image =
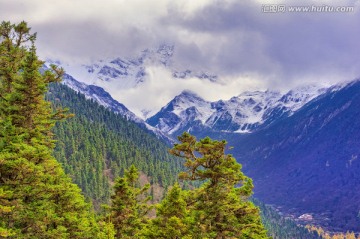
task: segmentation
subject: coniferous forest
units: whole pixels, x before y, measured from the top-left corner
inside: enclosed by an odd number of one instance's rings
[[[59,84],[52,84],[46,97],[53,102],[53,108],[61,107],[69,109],[75,116],[61,122],[57,123],[53,130],[57,141],[54,153],[55,158],[62,164],[67,174],[71,176],[76,184],[80,186],[85,195],[96,203],[108,203],[112,189],[111,183],[117,177],[123,174],[125,169],[129,168],[133,164],[148,177],[149,182],[153,185],[157,185],[166,188],[171,185],[177,180],[175,176],[180,172],[182,164],[181,161],[168,153],[168,147],[153,136],[141,129],[133,123],[110,111],[90,100],[86,100],[84,96],[71,90],[66,86]],[[151,188],[153,192],[157,188]]]
[[[60,139],[64,139],[53,152],[55,141],[51,130],[57,121],[72,117],[56,104],[56,95],[53,110],[44,98],[50,83],[59,82],[64,71],[53,66],[48,70],[40,72],[43,62],[37,58],[35,44],[36,34],[31,34],[30,29],[24,21],[17,25],[2,21],[1,27],[0,94],[1,98],[0,109],[1,138],[0,145],[0,172],[1,178],[0,199],[0,237],[15,238],[112,238],[213,238],[229,238],[235,236],[239,238],[266,238],[266,232],[261,222],[258,209],[247,198],[252,194],[252,181],[240,172],[240,165],[229,155],[225,155],[225,142],[213,141],[207,138],[199,142],[191,135],[185,134],[179,139],[182,143],[175,146],[172,153],[186,160],[185,167],[190,170],[181,173],[182,179],[190,181],[198,180],[207,181],[199,188],[183,192],[177,184],[173,187],[158,206],[156,216],[151,218],[149,214],[153,206],[148,204],[150,184],[139,186],[139,172],[134,163],[145,172],[151,172],[147,167],[155,169],[167,163],[164,156],[156,152],[157,147],[146,141],[137,129],[128,128],[126,122],[109,126],[104,125],[109,114],[103,109],[92,119],[85,120],[80,117],[72,122],[59,124],[55,131]],[[79,183],[88,197],[103,202],[110,198],[110,181],[116,177],[113,196],[104,216],[95,221],[95,212],[68,175],[72,176],[75,182]],[[169,166],[154,175],[149,175],[164,186],[169,185],[165,175],[170,173]],[[138,141],[147,143],[136,146],[126,136],[132,139],[138,137]],[[122,138],[107,128],[112,126],[114,131],[126,133]],[[64,172],[60,163],[52,155],[59,157],[69,175]],[[132,164],[129,170],[121,171],[128,164]],[[86,132],[86,128],[98,128],[90,132]],[[103,118],[104,122],[94,122],[98,118]],[[123,178],[116,176],[124,172]],[[179,211],[168,209],[179,207]],[[240,183],[241,187],[234,187]],[[105,139],[111,142],[106,144]]]
[[[225,153],[226,142],[213,140],[207,137],[199,140],[188,133],[182,134],[171,150],[152,135],[121,117],[59,83],[64,72],[54,66],[46,70],[42,69],[44,62],[38,59],[35,43],[36,37],[25,22],[14,24],[2,22],[0,26],[0,207],[0,238],[180,238],[270,238],[291,238],[298,233],[274,227],[274,223],[283,223],[263,206],[262,219],[260,210],[251,200],[253,185],[252,180],[242,173],[240,164],[230,155]],[[302,230],[301,238],[318,238],[316,233]]]
[[[0,130],[0,236],[7,238],[88,238],[98,235],[99,229],[90,205],[85,199],[80,190],[65,173],[60,165],[52,155],[55,144],[51,130],[56,121],[63,119],[68,116],[60,109],[52,113],[50,103],[43,99],[49,83],[60,81],[63,72],[55,67],[41,74],[39,70],[43,63],[37,57],[35,44],[36,34],[31,34],[30,29],[25,22],[15,25],[8,22],[2,22],[0,28],[1,39],[0,48]]]

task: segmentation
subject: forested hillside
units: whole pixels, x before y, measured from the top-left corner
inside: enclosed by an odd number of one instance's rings
[[[291,239],[296,238],[296,239],[300,238],[313,239],[319,239],[324,238],[315,231],[310,231],[306,228],[302,226],[296,224],[293,220],[285,218],[279,214],[279,212],[274,209],[270,206],[266,205],[258,200],[255,199],[254,202],[260,209],[261,213],[262,221],[264,225],[267,230],[268,235],[275,239]]]
[[[64,106],[69,108],[70,112],[75,113],[74,117],[58,123],[54,129],[57,141],[54,156],[62,163],[65,170],[82,189],[85,195],[94,200],[95,204],[108,202],[112,192],[112,181],[118,176],[123,175],[125,170],[133,164],[143,172],[150,177],[150,183],[167,187],[174,184],[177,179],[177,175],[181,170],[183,162],[167,153],[168,147],[160,142],[156,138],[136,125],[113,113],[91,100],[87,100],[84,95],[75,92],[63,84],[52,84],[47,98],[52,101],[54,106]],[[269,235],[274,238],[321,238],[302,227],[298,227],[293,221],[284,219],[274,210],[257,201],[256,203],[261,209],[263,221]],[[149,191],[153,193],[154,189]]]
[[[108,202],[112,191],[111,184],[115,178],[123,174],[124,169],[128,168],[133,164],[142,172],[148,176],[151,184],[158,184],[164,188],[173,185],[182,166],[182,162],[178,159],[168,153],[168,147],[154,136],[140,128],[134,123],[128,121],[122,117],[110,111],[91,100],[86,100],[84,95],[77,93],[66,86],[59,84],[52,84],[47,97],[53,104],[54,108],[60,107],[67,107],[71,113],[76,115],[72,118],[58,123],[54,129],[55,137],[57,141],[54,155],[58,161],[62,163],[65,170],[82,189],[86,196],[98,202]]]

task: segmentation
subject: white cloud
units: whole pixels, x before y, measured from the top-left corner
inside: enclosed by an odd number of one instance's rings
[[[262,89],[262,82],[258,75],[246,75],[228,78],[222,78],[220,82],[210,82],[204,83],[204,80],[197,78],[191,78],[181,79],[172,77],[172,73],[168,69],[163,66],[157,65],[159,66],[148,66],[146,70],[147,74],[146,81],[134,88],[124,89],[121,82],[117,81],[107,82],[101,82],[103,87],[115,98],[124,104],[133,112],[139,116],[142,116],[142,110],[150,111],[150,114],[154,114],[158,111],[177,95],[181,93],[185,89],[193,91],[206,100],[211,101],[215,101],[221,99],[228,99],[244,91],[249,90]]]
[[[196,91],[202,96],[210,100],[225,98],[238,94],[243,90],[256,87],[285,89],[309,81],[333,82],[360,77],[360,57],[357,52],[360,47],[360,21],[359,0],[335,0],[331,1],[313,0],[300,1],[296,0],[198,0],[194,1],[184,0],[90,0],[65,0],[57,1],[35,0],[0,0],[0,14],[4,20],[15,22],[26,20],[34,30],[38,32],[38,51],[41,57],[63,60],[70,62],[87,62],[109,57],[122,57],[138,55],[143,49],[157,46],[162,43],[175,44],[174,64],[179,68],[205,71],[219,75],[224,85],[208,83],[195,79],[181,81],[172,79],[170,73],[160,68],[148,68],[151,79],[140,89],[135,89],[125,92],[119,92],[111,88],[113,94],[130,108],[139,110],[141,105],[152,105],[158,107],[186,88]],[[261,12],[262,5],[281,3],[288,5],[319,5],[324,4],[354,6],[356,11],[350,13],[290,13],[266,14]]]

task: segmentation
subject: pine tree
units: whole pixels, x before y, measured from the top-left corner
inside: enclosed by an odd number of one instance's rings
[[[268,238],[265,230],[261,222],[258,208],[254,206],[252,202],[248,200],[252,193],[253,185],[251,179],[244,175],[241,171],[241,165],[230,155],[225,154],[226,141],[215,141],[207,137],[197,142],[195,137],[186,132],[178,138],[180,143],[175,145],[170,152],[175,155],[185,159],[185,166],[189,170],[180,174],[180,179],[187,180],[199,180],[205,183],[199,188],[194,190],[189,196],[187,200],[187,206],[190,211],[192,219],[191,229],[193,238]]]
[[[160,238],[166,239],[189,238],[193,238],[189,232],[189,212],[187,209],[187,207],[185,191],[182,191],[180,186],[177,182],[168,192],[165,197],[156,207],[156,218],[152,219],[151,221],[143,231],[141,235],[145,238],[154,239]]]
[[[181,160],[172,156],[168,152],[168,147],[154,136],[140,128],[134,123],[129,121],[98,104],[85,99],[85,96],[75,92],[63,84],[51,84],[47,97],[53,104],[53,108],[64,107],[68,107],[70,112],[75,113],[75,117],[58,123],[54,126],[54,131],[57,141],[54,155],[57,160],[62,163],[66,173],[71,176],[74,182],[79,185],[85,195],[93,200],[95,210],[100,209],[100,204],[109,203],[112,192],[112,183],[116,177],[123,175],[124,169],[129,168],[133,164],[143,173],[148,176],[151,184],[157,183],[166,188],[171,185],[176,181],[176,176],[182,169],[181,165]],[[97,183],[100,182],[101,186]]]
[[[115,193],[112,197],[111,212],[111,217],[116,233],[116,238],[130,239],[139,237],[139,234],[147,222],[147,214],[151,208],[147,202],[151,199],[146,194],[151,186],[148,183],[142,187],[138,186],[139,173],[136,167],[133,164],[125,173],[124,177],[117,178],[115,182],[114,189]]]
[[[48,102],[44,98],[49,83],[60,81],[63,71],[53,66],[52,69],[40,72],[43,62],[38,59],[35,46],[36,34],[30,34],[30,29],[25,22],[15,25],[8,22],[2,22],[0,26],[0,160],[0,232],[2,237],[17,238],[92,238],[97,232],[98,228],[93,215],[90,211],[90,206],[81,194],[80,189],[66,176],[58,162],[53,158],[52,153],[54,145],[51,129],[56,121],[66,117],[63,110],[53,113]]]

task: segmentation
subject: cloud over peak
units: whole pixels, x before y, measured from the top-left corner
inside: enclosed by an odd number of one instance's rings
[[[335,81],[352,79],[360,76],[360,57],[358,53],[360,46],[360,21],[359,0],[307,0],[303,1],[289,0],[266,1],[262,0],[201,0],[195,1],[179,0],[175,1],[165,0],[136,0],[132,1],[118,0],[96,1],[77,0],[51,1],[0,0],[2,18],[14,22],[26,20],[38,34],[38,46],[40,57],[83,62],[110,57],[132,57],[145,49],[155,47],[162,43],[175,44],[174,63],[180,68],[185,69],[189,67],[211,72],[220,76],[226,82],[230,84],[232,79],[253,77],[254,86],[260,82],[266,89],[270,86],[287,87],[308,81]],[[299,6],[354,6],[354,11],[346,13],[332,12],[290,12],[288,7]],[[263,10],[267,5],[277,6],[280,4],[286,7],[285,12],[267,13]]]

